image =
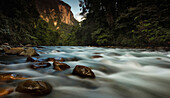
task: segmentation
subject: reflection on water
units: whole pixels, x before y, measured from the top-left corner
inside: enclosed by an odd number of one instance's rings
[[[36,48],[40,55],[38,58],[42,59],[51,58],[59,59],[62,58],[69,59],[63,63],[65,63],[71,66],[71,69],[61,72],[56,72],[52,66],[47,68],[43,68],[35,70],[31,69],[30,68],[31,63],[26,63],[26,57],[6,56],[0,57],[0,62],[4,62],[6,64],[0,64],[1,73],[13,73],[27,77],[30,77],[31,79],[47,81],[49,83],[53,86],[53,91],[48,95],[42,97],[47,98],[47,97],[52,98],[170,98],[169,87],[170,89],[170,52],[157,52],[159,51],[152,52],[147,50],[125,49],[100,48],[92,47],[84,47],[62,46],[60,47],[45,47],[40,49]],[[69,74],[74,70],[72,69],[77,65],[82,65],[90,67],[96,75],[96,79],[83,79]],[[27,95],[15,92],[7,96],[9,98],[38,98],[38,96]],[[24,80],[15,80],[3,85],[4,86],[12,86],[16,87],[17,83]],[[94,56],[101,56],[98,58],[91,58]],[[76,60],[72,60],[72,58],[76,58]]]

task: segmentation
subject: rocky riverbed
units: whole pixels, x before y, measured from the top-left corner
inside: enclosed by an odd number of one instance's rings
[[[58,46],[24,47],[10,47],[6,44],[6,48],[1,49],[0,64],[0,96],[8,98],[31,98],[35,98],[39,97],[46,98],[87,98],[148,98],[166,98],[170,97],[169,91],[170,75],[170,51],[152,51],[144,49],[124,49],[116,48],[94,47],[70,46]]]

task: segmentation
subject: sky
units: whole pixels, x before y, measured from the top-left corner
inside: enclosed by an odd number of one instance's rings
[[[71,10],[73,13],[75,18],[79,21],[81,21],[82,16],[79,15],[80,11],[79,2],[79,0],[63,0],[63,1],[71,6]]]

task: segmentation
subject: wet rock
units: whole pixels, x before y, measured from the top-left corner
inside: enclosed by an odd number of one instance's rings
[[[24,45],[20,43],[19,45],[20,47],[24,47]]]
[[[19,48],[12,48],[8,50],[5,51],[5,54],[12,55],[17,55],[24,51],[24,48],[23,48],[17,47]]]
[[[66,58],[65,61],[79,61],[79,59],[75,57],[73,58]]]
[[[36,95],[45,95],[49,94],[52,90],[52,89],[51,85],[46,82],[40,81],[27,80],[22,82],[21,82],[17,85],[16,90],[17,91],[21,93],[24,93]]]
[[[95,54],[102,54],[100,53],[96,53],[98,52],[94,53]]]
[[[41,54],[47,54],[44,52],[38,52]]]
[[[0,52],[3,52],[4,49],[2,48],[0,48]]]
[[[24,79],[28,79],[24,77],[20,77],[15,74],[6,73],[4,74],[0,74],[0,81],[6,81],[11,80]]]
[[[65,61],[79,61],[79,59],[75,57],[73,58],[64,58],[56,59],[56,61],[64,62]]]
[[[3,45],[5,45],[9,46],[9,43],[3,43]]]
[[[60,52],[60,50],[55,50],[58,52]]]
[[[74,75],[81,76],[79,77],[86,78],[95,78],[95,75],[90,68],[85,66],[77,65],[74,69],[72,73]]]
[[[57,61],[64,62],[66,60],[63,58],[61,58]]]
[[[102,58],[102,56],[98,55],[94,55],[96,56],[92,56],[92,58]]]
[[[37,46],[37,48],[45,48],[41,46]]]
[[[15,89],[11,87],[7,87],[5,88],[0,88],[0,96],[4,96],[9,94],[13,92],[14,90]]]
[[[37,58],[33,57],[29,57],[31,56],[27,57],[26,63],[27,62],[40,62]]]
[[[47,61],[54,62],[55,60],[55,58],[48,58]]]
[[[32,47],[34,45],[28,44],[24,46],[28,47]]]
[[[28,48],[20,53],[19,56],[39,56],[39,54],[31,47]]]
[[[40,63],[34,64],[30,66],[32,69],[45,68],[50,67],[52,65],[49,63],[42,62]]]
[[[161,60],[161,58],[156,58],[157,60]]]
[[[66,60],[63,58],[61,58],[60,61],[63,62]]]
[[[4,52],[10,49],[11,47],[7,45],[0,45],[0,52]]]
[[[54,62],[53,65],[54,67],[52,68],[58,71],[62,71],[70,68],[70,66],[64,63],[56,62]]]

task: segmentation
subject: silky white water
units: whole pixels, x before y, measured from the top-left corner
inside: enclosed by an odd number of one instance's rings
[[[48,68],[43,68],[36,70],[29,68],[31,63],[26,63],[26,57],[10,56],[0,56],[0,62],[4,62],[7,64],[0,64],[0,69],[1,73],[14,73],[30,77],[30,79],[36,80],[40,80],[45,81],[52,85],[53,89],[49,95],[43,96],[36,96],[15,92],[5,97],[12,98],[170,98],[170,52],[160,51],[152,51],[141,49],[121,49],[89,47],[73,46],[60,46],[52,47],[48,47],[40,48],[34,48],[39,52],[40,56],[37,58],[42,59],[53,58],[57,59],[62,57],[68,59],[64,63],[68,64],[71,68],[67,70],[60,72],[55,71],[52,66]],[[83,79],[79,77],[71,75],[71,73],[76,65],[83,65],[91,68],[94,73],[97,77],[94,79]],[[22,81],[24,80],[17,80],[4,85],[11,86],[16,86],[18,82]],[[92,56],[103,56],[100,58],[92,58]],[[77,61],[69,60],[71,58],[75,58],[79,60]]]

